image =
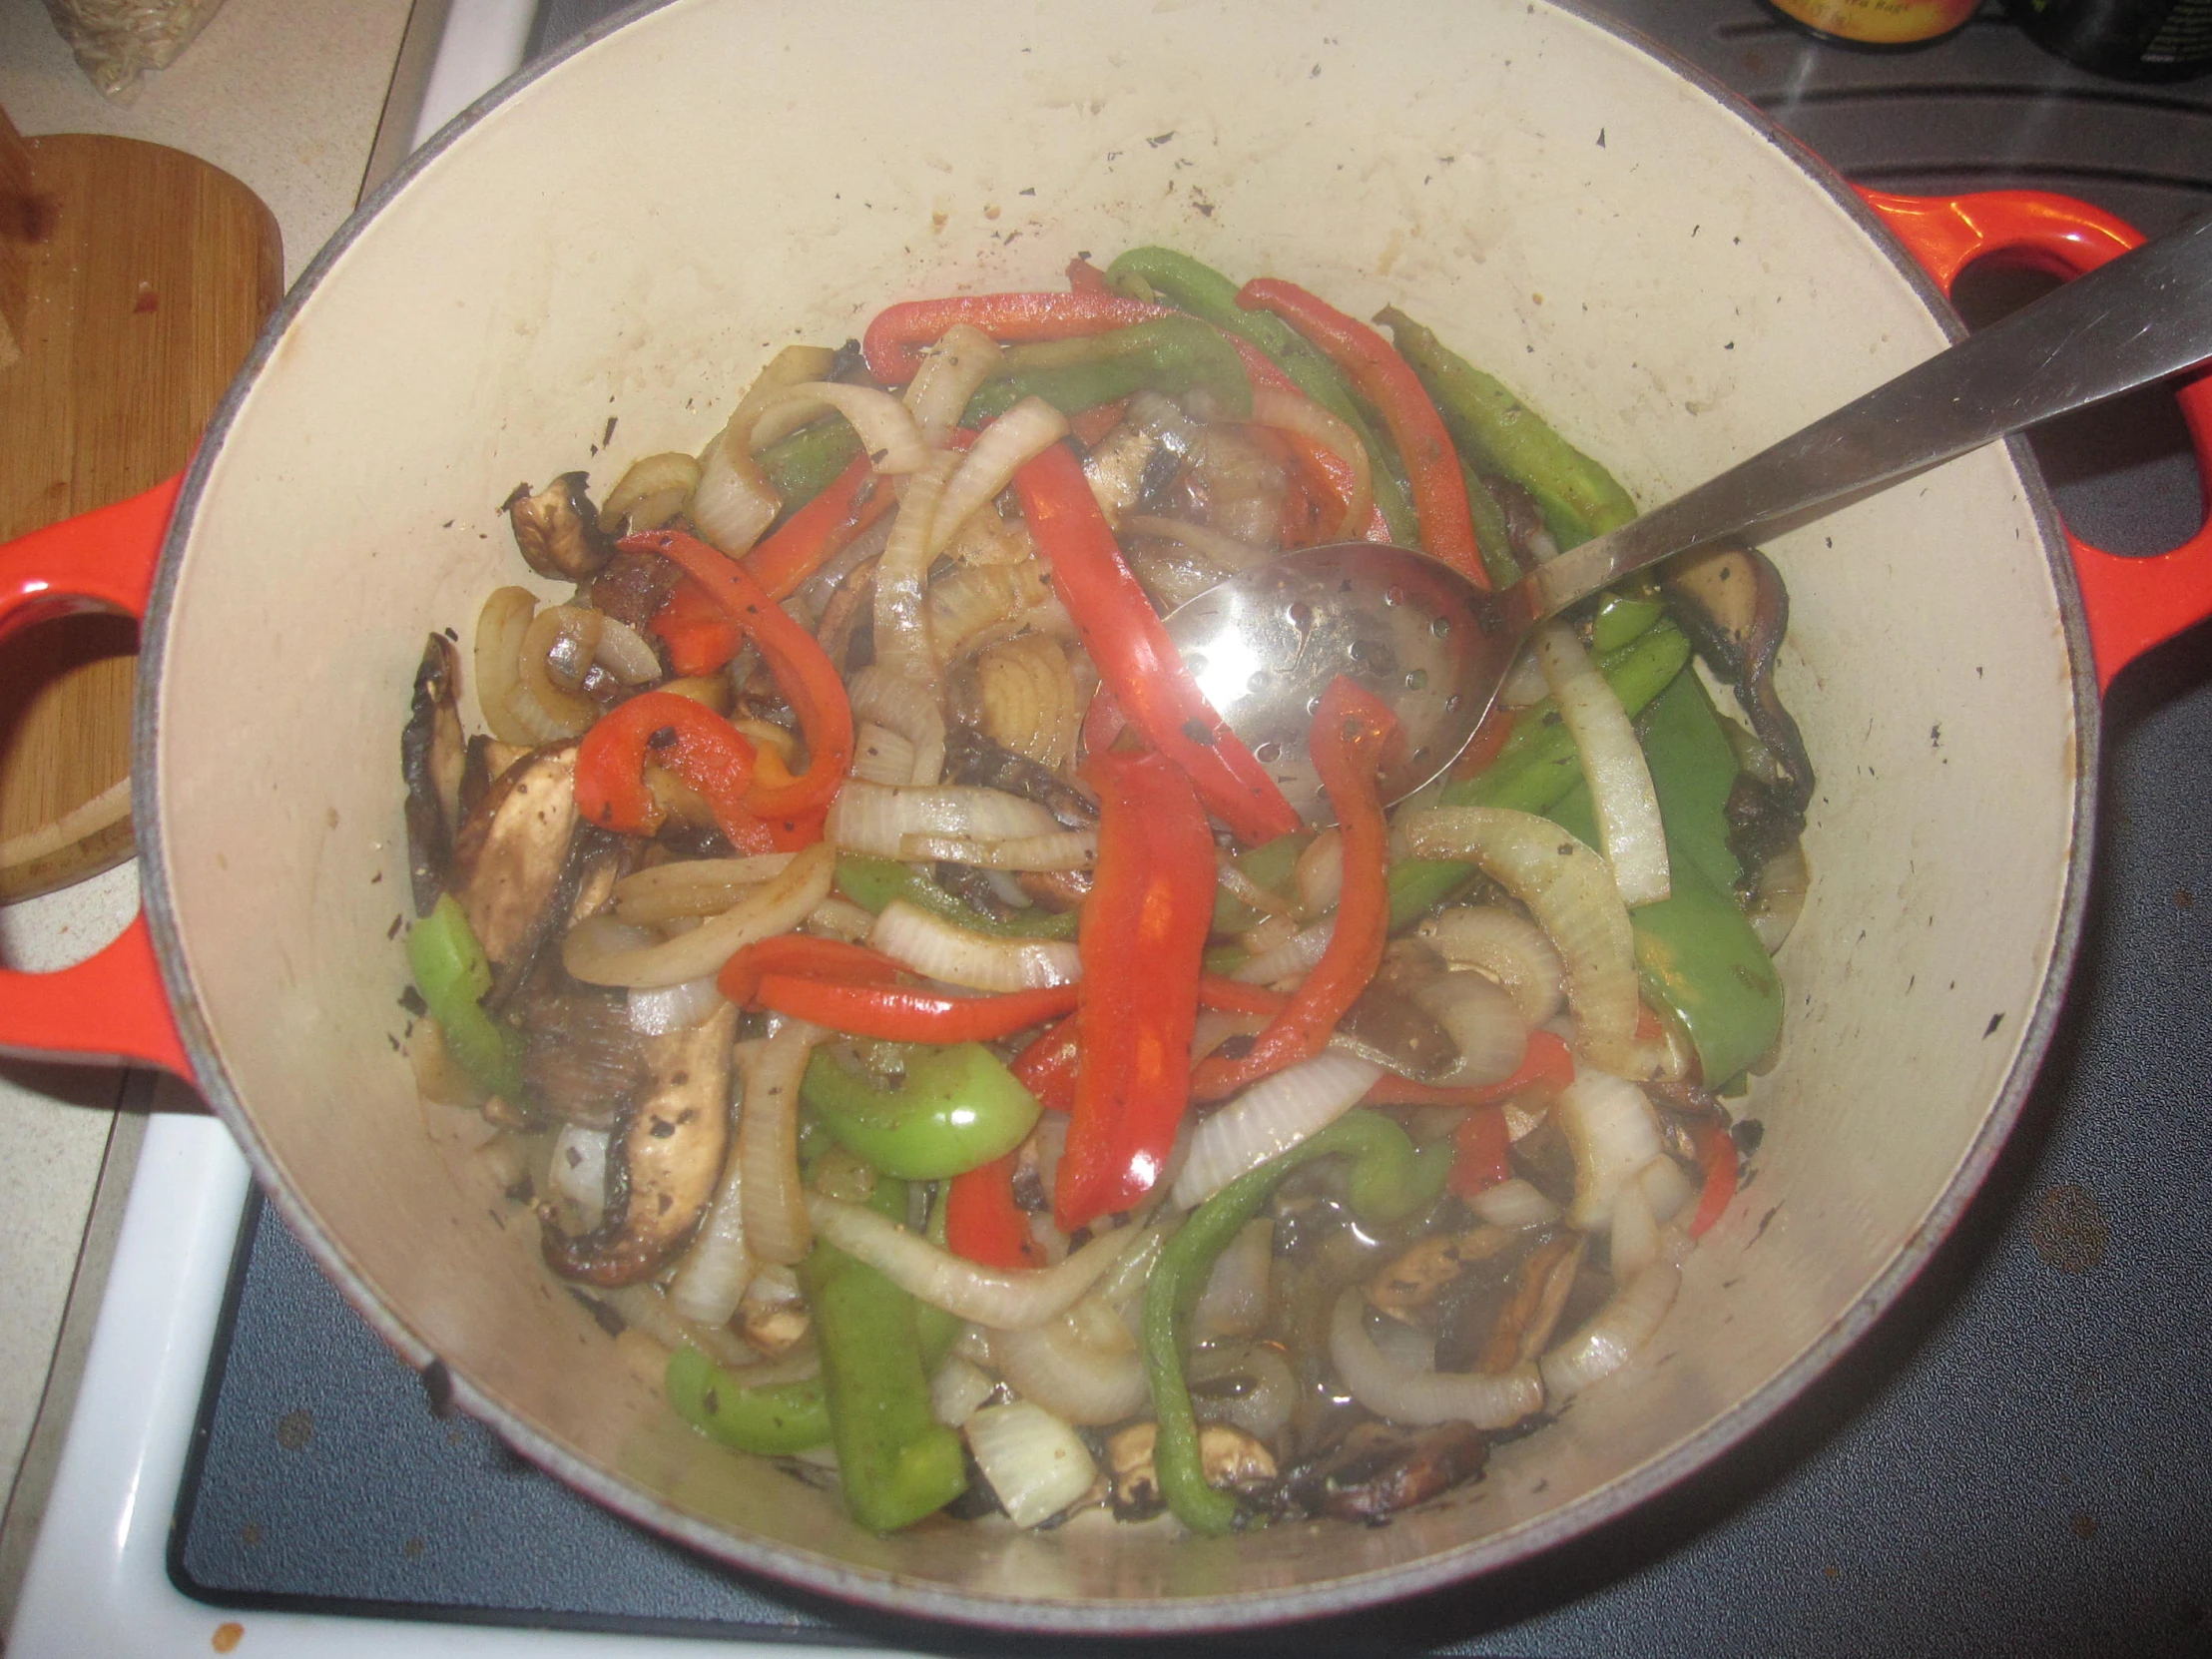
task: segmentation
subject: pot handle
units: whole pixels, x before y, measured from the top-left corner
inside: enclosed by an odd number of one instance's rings
[[[47,974],[0,969],[0,1053],[36,1058],[154,1064],[191,1081],[192,1072],[165,990],[143,910],[116,940],[82,963]],[[88,611],[111,611],[143,619],[161,549],[183,483],[180,473],[134,497],[53,525],[0,547],[0,651],[15,634],[41,622]]]
[[[2139,245],[2144,238],[2124,221],[2076,199],[2038,192],[1989,192],[1950,197],[1916,197],[1859,189],[1859,193],[1948,295],[1962,270],[1981,258],[1999,254],[2066,279],[2082,274]],[[2100,691],[2132,660],[2212,614],[2212,370],[2201,370],[2173,387],[2195,453],[2206,500],[2206,520],[2186,542],[2164,554],[2136,557],[2107,553],[2065,532],[2081,591]]]

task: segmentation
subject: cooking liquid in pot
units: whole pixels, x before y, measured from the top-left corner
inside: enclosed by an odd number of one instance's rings
[[[1769,958],[1802,903],[1809,765],[1769,677],[1788,599],[1763,557],[1728,549],[1604,597],[1552,629],[1458,767],[1385,818],[1373,786],[1395,668],[1367,660],[1317,710],[1315,749],[1340,827],[1315,834],[1152,641],[1156,613],[1283,548],[1361,535],[1418,545],[1496,583],[1635,513],[1613,479],[1411,319],[1385,310],[1394,343],[1288,283],[1232,284],[1175,253],[1138,249],[1103,273],[1077,261],[1070,291],[894,305],[843,350],[787,348],[701,453],[640,457],[595,504],[580,472],[509,500],[518,549],[538,576],[577,587],[562,605],[516,585],[490,597],[465,648],[431,637],[402,746],[419,920],[408,941],[422,1004],[410,1048],[426,1096],[482,1109],[542,1225],[548,1268],[588,1296],[700,1431],[816,1476],[830,1449],[851,1512],[881,1530],[939,1511],[1053,1525],[1087,1511],[1222,1531],[1283,1513],[1374,1520],[1479,1474],[1492,1437],[1521,1431],[1626,1361],[1666,1314],[1683,1254],[1726,1205],[1759,1126],[1722,1102],[1773,1057],[1782,1003]],[[463,734],[462,661],[488,732]]]

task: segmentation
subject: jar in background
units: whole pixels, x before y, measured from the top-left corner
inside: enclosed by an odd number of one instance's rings
[[[2048,51],[2096,74],[2141,81],[2172,81],[2212,73],[2212,0],[2006,0],[2007,9],[2027,36]]]
[[[1902,49],[1930,45],[1962,29],[1977,9],[1978,0],[1763,0],[1764,4],[1797,27],[1821,39],[1855,47],[1881,49]]]

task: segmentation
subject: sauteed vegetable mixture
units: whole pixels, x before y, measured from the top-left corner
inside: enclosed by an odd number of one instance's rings
[[[1770,960],[1806,891],[1799,837],[1813,774],[1771,677],[1787,601],[1772,565],[1748,549],[1700,556],[1551,623],[1452,772],[1393,809],[1375,782],[1396,728],[1381,673],[1339,678],[1316,707],[1311,748],[1336,823],[1316,833],[1206,702],[1158,620],[1168,608],[1288,547],[1359,538],[1414,544],[1488,586],[1634,515],[1619,485],[1499,384],[1393,308],[1369,325],[1284,279],[1236,283],[1156,247],[1069,269],[1070,288],[893,303],[842,349],[787,347],[703,450],[637,459],[595,506],[578,471],[506,503],[522,559],[573,597],[504,586],[485,602],[465,651],[483,732],[461,725],[462,648],[430,638],[401,744],[416,899],[410,1051],[426,1096],[479,1109],[528,1168],[512,1196],[537,1205],[545,1262],[664,1374],[672,1407],[707,1436],[837,1482],[855,1521],[889,1530],[940,1512],[1041,1526],[1092,1510],[1219,1533],[1290,1515],[1375,1520],[1478,1475],[1496,1437],[1523,1432],[1630,1359],[1670,1307],[1684,1251],[1725,1212],[1758,1127],[1729,1106],[1779,1042],[1783,998]]]

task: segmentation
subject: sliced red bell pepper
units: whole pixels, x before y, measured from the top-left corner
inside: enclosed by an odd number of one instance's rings
[[[1705,1177],[1699,1201],[1689,1226],[1691,1238],[1702,1237],[1721,1217],[1736,1194],[1739,1181],[1739,1163],[1737,1150],[1729,1125],[1715,1118],[1701,1122],[1692,1133]]]
[[[1457,453],[1437,411],[1415,372],[1381,333],[1295,284],[1275,278],[1259,278],[1247,283],[1237,296],[1240,307],[1270,311],[1282,317],[1340,366],[1383,416],[1406,468],[1424,550],[1456,567],[1480,588],[1491,586],[1478,552]]]
[[[869,458],[862,454],[849,463],[840,475],[748,554],[744,565],[774,600],[787,599],[895,503],[895,493],[874,473]]]
[[[1085,258],[1078,256],[1070,261],[1065,271],[1072,292],[1113,293],[1105,272]]]
[[[761,1006],[844,1033],[892,1041],[940,1044],[997,1040],[1069,1014],[1076,1006],[1077,988],[1074,984],[998,994],[962,996],[908,986],[838,983],[771,971],[764,974],[754,998]]]
[[[1453,1131],[1454,1158],[1446,1179],[1446,1189],[1455,1196],[1468,1199],[1507,1180],[1511,1174],[1509,1162],[1510,1136],[1501,1107],[1490,1105],[1470,1109]]]
[[[862,334],[862,351],[870,372],[883,385],[904,384],[919,369],[921,348],[934,344],[953,323],[966,322],[998,341],[1039,341],[1078,337],[1172,314],[1171,309],[1104,291],[979,293],[896,303],[879,312]]]
[[[1511,738],[1517,722],[1518,711],[1493,705],[1452,767],[1451,775],[1457,779],[1473,778],[1486,770],[1499,756]]]
[[[696,582],[685,576],[679,579],[650,623],[651,631],[665,642],[671,664],[680,676],[710,675],[728,664],[743,644],[744,635],[730,615]]]
[[[1193,1092],[1198,1099],[1220,1099],[1258,1079],[1319,1054],[1342,1015],[1376,975],[1386,942],[1389,905],[1385,868],[1388,832],[1376,781],[1385,747],[1399,730],[1394,715],[1377,698],[1340,675],[1324,693],[1313,726],[1310,751],[1343,834],[1344,875],[1334,930],[1323,956],[1242,1057],[1208,1056],[1194,1073]]]
[[[1241,839],[1255,844],[1297,829],[1300,821],[1272,778],[1208,704],[1131,572],[1072,452],[1065,444],[1055,444],[1021,466],[1013,481],[1029,530],[1052,569],[1053,584],[1120,711],[1150,743],[1187,773],[1208,810],[1220,816]]]
[[[1071,1014],[1033,1039],[1009,1065],[1009,1070],[1046,1109],[1061,1112],[1072,1111],[1079,1054],[1079,1016]]]
[[[1289,996],[1263,985],[1244,982],[1225,975],[1206,973],[1201,976],[1198,999],[1201,1006],[1218,1011],[1273,1017],[1289,1005]]]
[[[646,692],[602,716],[585,735],[578,752],[575,783],[578,811],[588,822],[623,834],[650,835],[660,828],[665,815],[643,780],[648,761],[666,768],[707,799],[726,834],[744,828],[744,803],[755,769],[756,747],[727,721],[700,702],[669,692]]]
[[[756,1004],[762,978],[768,973],[793,974],[842,983],[894,984],[906,970],[896,960],[866,946],[837,939],[795,933],[770,937],[740,949],[721,969],[717,982],[721,995],[741,1007]]]
[[[849,771],[853,748],[853,721],[841,678],[819,643],[778,604],[749,572],[714,548],[682,532],[660,530],[628,538],[620,545],[627,550],[657,553],[677,563],[717,601],[758,648],[784,696],[797,714],[810,756],[808,772],[789,782],[766,786],[756,781],[744,806],[758,819],[803,824],[807,815],[828,808]]]
[[[952,1178],[946,1193],[946,1245],[951,1252],[981,1265],[1005,1272],[1045,1267],[1044,1253],[1031,1232],[1028,1215],[1015,1203],[1011,1180],[1020,1154],[1017,1150]]]
[[[1126,411],[1127,398],[1120,398],[1076,412],[1068,417],[1069,430],[1086,448],[1093,447],[1122,420]]]
[[[1136,1203],[1162,1176],[1189,1101],[1191,1043],[1216,883],[1214,845],[1198,796],[1184,773],[1164,755],[1110,753],[1089,758],[1080,774],[1100,804],[1099,848],[1091,890],[1082,907],[1077,941],[1083,970],[1077,1007],[1079,1058],[1067,1140],[1054,1183],[1056,1225],[1069,1234]]]

